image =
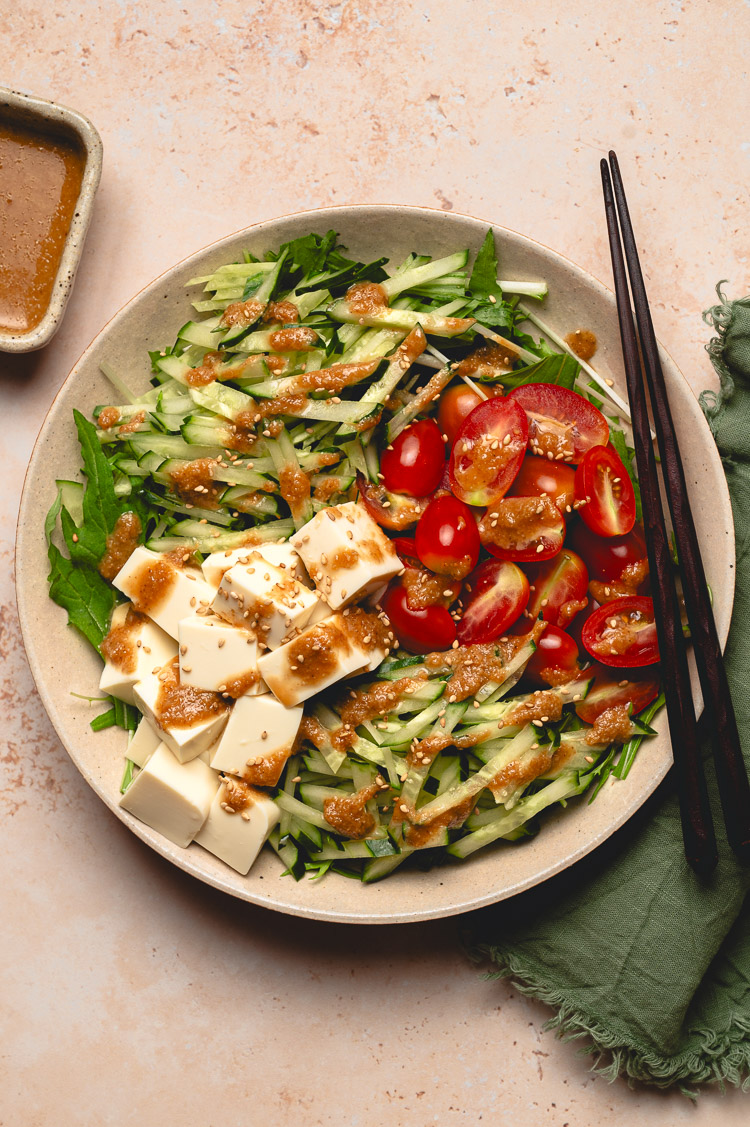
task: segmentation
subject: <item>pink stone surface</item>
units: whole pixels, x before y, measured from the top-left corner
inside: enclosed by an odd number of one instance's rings
[[[119,306],[160,271],[204,244],[254,221],[304,208],[354,202],[414,203],[467,212],[530,234],[609,281],[597,162],[610,146],[618,150],[642,247],[657,332],[696,390],[713,383],[701,314],[721,277],[734,297],[748,290],[745,186],[750,172],[750,146],[724,117],[747,84],[748,3],[627,0],[594,8],[584,0],[519,2],[477,0],[237,3],[129,4],[105,0],[53,7],[23,0],[2,10],[4,84],[74,106],[93,120],[105,143],[104,174],[81,268],[61,331],[45,351],[22,357],[0,356],[2,425],[0,652],[3,662],[0,800],[2,845],[0,1121],[6,1126],[152,1123],[187,1127],[272,1121],[281,1124],[431,1124],[626,1125],[746,1123],[747,1096],[709,1092],[698,1103],[593,1076],[576,1050],[540,1030],[550,1011],[503,984],[484,982],[458,951],[460,919],[394,929],[346,929],[282,917],[226,898],[172,868],[138,842],[100,804],[69,762],[36,698],[20,642],[12,586],[13,525],[26,463],[46,409],[76,358]]]

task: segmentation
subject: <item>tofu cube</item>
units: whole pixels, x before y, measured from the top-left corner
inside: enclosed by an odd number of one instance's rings
[[[138,683],[134,689],[136,704],[161,735],[162,739],[182,764],[195,758],[217,741],[227,722],[231,707],[221,696],[180,684],[177,660],[175,659],[155,674],[151,673]]]
[[[303,630],[293,641],[259,658],[259,670],[271,690],[282,704],[289,707],[299,704],[344,678],[362,670],[365,663],[365,656],[360,648],[354,645],[347,629],[347,620],[339,613]]]
[[[178,639],[178,624],[180,620],[196,612],[197,608],[208,608],[216,592],[204,579],[199,570],[179,567],[164,555],[139,546],[131,555],[113,581],[114,586],[121,591],[131,600],[138,611],[149,616],[163,630],[174,639]]]
[[[280,817],[280,810],[268,795],[249,786],[241,780],[226,778],[214,798],[206,822],[193,840],[241,874],[246,875]]]
[[[201,616],[193,615],[179,622],[179,651],[180,683],[208,691],[227,693],[233,698],[249,694],[254,695],[267,690],[258,673],[257,664],[259,654],[257,638],[253,631],[232,625],[212,614]]]
[[[365,509],[352,502],[323,509],[291,537],[291,542],[300,556],[316,586],[333,610],[338,610],[363,598],[403,571],[403,566],[391,542]]]
[[[137,612],[131,603],[127,602],[118,605],[113,612],[110,630],[102,644],[101,651],[105,661],[99,684],[100,690],[131,705],[135,703],[133,690],[136,683],[158,666],[162,666],[176,656],[177,650],[176,642],[167,634],[145,616]]]
[[[218,588],[225,572],[238,563],[251,564],[251,557],[263,559],[303,582],[307,581],[307,573],[297,553],[291,545],[285,542],[273,542],[213,553],[206,557],[201,566],[204,578],[213,588]]]
[[[303,708],[286,706],[270,695],[256,697],[242,697],[235,704],[230,718],[211,760],[211,766],[216,770],[239,776],[247,782],[262,786],[271,786],[276,784],[291,753],[298,733],[303,714]]]
[[[215,614],[234,625],[252,629],[267,648],[273,649],[279,646],[296,630],[303,629],[317,604],[316,594],[284,571],[261,559],[255,559],[249,564],[236,564],[225,573],[211,605]]]
[[[162,741],[161,733],[143,716],[128,745],[126,755],[137,767],[143,768],[150,757]]]
[[[207,818],[220,781],[215,772],[200,759],[187,763],[180,763],[165,744],[161,742],[120,799],[119,806],[179,846],[186,847],[193,839]]]

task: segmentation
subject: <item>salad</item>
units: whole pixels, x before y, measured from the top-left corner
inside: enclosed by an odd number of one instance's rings
[[[546,297],[545,283],[500,281],[492,229],[473,263],[465,250],[437,259],[413,253],[401,264],[349,260],[333,231],[298,238],[259,260],[248,254],[188,283],[201,289],[175,343],[151,354],[151,389],[136,396],[111,367],[104,368],[117,400],[75,415],[84,481],[61,481],[46,523],[52,597],[104,659],[95,731],[117,724],[128,732],[120,805],[180,846],[195,842],[244,874],[267,841],[293,879],[333,872],[371,882],[407,863],[433,864],[536,833],[542,811],[627,774],[660,702],[656,636],[633,455],[625,434],[627,407],[587,363],[596,347],[593,334],[577,327],[562,341],[531,307]]]

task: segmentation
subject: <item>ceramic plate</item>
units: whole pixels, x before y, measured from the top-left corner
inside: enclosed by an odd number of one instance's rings
[[[196,845],[182,850],[117,807],[126,737],[118,728],[92,733],[90,708],[70,692],[96,695],[101,661],[66,623],[66,613],[48,599],[43,518],[55,495],[55,478],[78,476],[79,456],[72,416],[74,406],[87,413],[113,395],[99,368],[104,361],[112,365],[133,388],[146,390],[149,379],[148,351],[169,344],[191,313],[185,283],[191,276],[209,274],[223,262],[238,259],[245,248],[257,255],[310,231],[337,230],[352,256],[366,261],[384,254],[399,262],[411,251],[438,257],[467,246],[476,253],[489,225],[476,219],[419,208],[395,206],[361,206],[319,210],[262,223],[214,244],[174,267],[136,296],[100,333],[74,368],[49,411],[30,462],[21,505],[17,546],[18,602],[28,658],[42,699],[63,745],[93,790],[136,835],[177,866],[229,894],[283,912],[332,921],[367,923],[407,922],[450,915],[491,904],[537,884],[570,865],[604,841],[636,811],[663,778],[672,760],[665,716],[658,718],[659,736],[645,744],[626,782],[608,782],[593,805],[577,801],[547,818],[538,836],[527,842],[494,846],[464,862],[423,872],[398,870],[392,877],[370,886],[331,874],[318,883],[281,876],[281,864],[270,850],[264,851],[247,877],[242,877]],[[734,541],[730,503],[719,457],[698,403],[668,354],[661,355],[679,436],[708,578],[713,590],[720,639],[727,639],[733,595]],[[502,276],[522,280],[545,279],[550,287],[543,315],[561,335],[580,327],[592,330],[599,341],[595,366],[624,393],[614,298],[600,283],[554,252],[521,235],[495,227]]]

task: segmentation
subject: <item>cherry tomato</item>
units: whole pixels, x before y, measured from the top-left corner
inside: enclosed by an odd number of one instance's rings
[[[637,526],[629,533],[621,537],[601,538],[579,520],[572,525],[568,539],[570,545],[585,561],[591,578],[602,582],[619,580],[625,567],[646,557],[646,546],[641,529]]]
[[[479,535],[474,515],[469,507],[451,495],[444,495],[432,500],[417,524],[415,540],[417,552],[421,561],[434,572],[457,579],[465,577],[476,566],[480,549]]]
[[[519,472],[512,484],[509,495],[514,496],[540,496],[546,493],[553,499],[561,512],[569,511],[575,499],[575,469],[561,461],[557,462],[533,455],[527,455],[524,459]]]
[[[415,540],[411,537],[396,537],[391,540],[392,547],[395,549],[401,560],[406,566],[414,565],[419,566],[420,561],[416,549]]]
[[[576,714],[586,723],[593,724],[601,713],[611,708],[632,705],[631,714],[636,715],[655,699],[659,690],[659,682],[641,674],[631,675],[629,679],[623,680],[614,679],[612,672],[599,664],[586,670],[586,676],[593,676],[594,681],[586,697],[575,705]]]
[[[384,486],[388,491],[415,497],[422,497],[435,491],[442,477],[445,459],[445,447],[438,424],[432,419],[422,419],[408,426],[380,456],[380,467]]]
[[[388,492],[381,484],[368,481],[361,473],[357,473],[357,486],[366,509],[376,522],[385,528],[401,531],[414,525],[428,506],[430,497],[412,498]]]
[[[525,668],[524,675],[528,680],[537,685],[549,685],[550,681],[542,675],[547,669],[559,673],[569,673],[572,678],[578,671],[578,647],[571,636],[553,624],[548,624],[537,643],[537,648]]]
[[[437,650],[449,649],[456,638],[456,625],[448,610],[441,606],[432,606],[413,610],[408,602],[406,588],[397,581],[390,585],[379,603],[388,618],[401,646],[412,653],[421,654]]]
[[[461,382],[448,388],[441,396],[438,409],[438,425],[441,431],[447,438],[448,442],[452,445],[464,420],[476,406],[483,402],[482,398],[465,383]]]
[[[521,615],[529,599],[529,583],[525,574],[513,563],[494,559],[483,562],[472,574],[466,582],[466,588],[469,598],[457,630],[458,641],[463,645],[467,645],[490,642],[504,633]]]
[[[557,507],[549,497],[505,497],[495,502],[480,520],[479,531],[482,543],[490,553],[500,559],[522,562],[541,561],[556,555],[562,547],[565,534],[565,523]]]
[[[529,445],[532,453],[573,464],[578,464],[589,449],[599,445],[606,446],[609,439],[609,429],[606,419],[596,407],[576,392],[557,385],[532,383],[520,386],[509,393],[508,398],[518,403],[527,414],[529,430]]]
[[[555,557],[540,564],[529,564],[526,569],[532,590],[527,610],[534,619],[540,616],[547,622],[563,628],[587,605],[588,572],[582,558],[568,548],[563,548]]]
[[[652,600],[644,596],[626,596],[600,607],[592,613],[583,626],[582,641],[589,654],[604,665],[619,668],[639,667],[654,664],[660,660]]]
[[[636,511],[635,496],[631,480],[624,465],[612,446],[596,446],[587,452],[575,471],[575,486],[576,498],[580,506],[578,511],[585,524],[594,532],[603,537],[623,536],[631,531],[635,522]]]
[[[466,417],[456,437],[451,453],[449,467],[451,487],[457,498],[471,505],[485,506],[505,495],[520,468],[528,440],[528,426],[524,412],[518,404],[506,398],[492,398],[481,403]]]

